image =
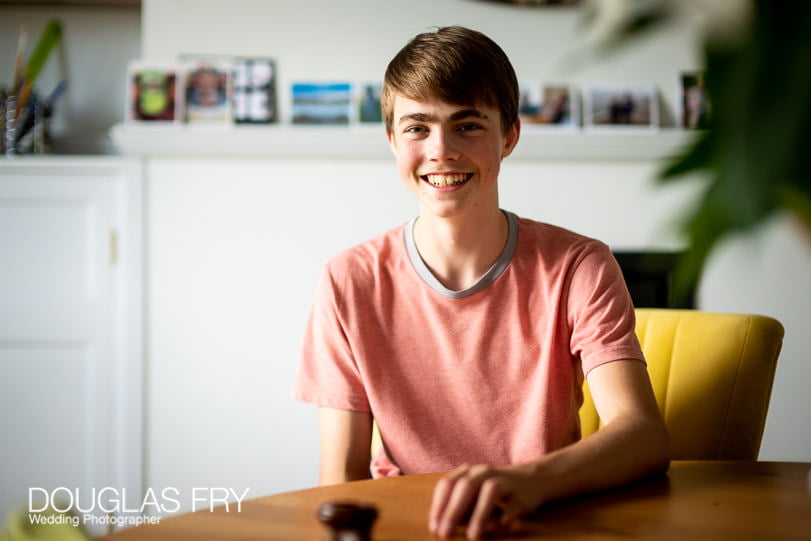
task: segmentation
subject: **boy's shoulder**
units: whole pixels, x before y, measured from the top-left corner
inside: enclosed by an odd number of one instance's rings
[[[588,247],[604,247],[605,245],[602,241],[571,230],[563,227],[522,217],[519,217],[519,242],[524,241],[541,249],[569,251],[581,249]]]
[[[524,272],[531,272],[531,269],[542,268],[558,272],[569,273],[575,269],[602,268],[607,265],[613,265],[614,258],[610,247],[602,241],[557,225],[519,218],[519,238],[514,262]]]

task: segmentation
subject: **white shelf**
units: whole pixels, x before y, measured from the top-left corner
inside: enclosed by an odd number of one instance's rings
[[[211,157],[237,157],[299,159],[387,159],[391,156],[382,127],[238,126],[217,128],[185,126],[159,126],[135,124],[118,124],[111,129],[111,138],[122,154],[140,156]],[[525,128],[518,146],[510,159],[524,161],[549,160],[655,160],[680,154],[695,139],[697,132],[675,129],[652,131],[603,130],[599,131],[535,131]]]
[[[510,159],[531,160],[584,161],[623,161],[656,160],[672,157],[684,152],[697,138],[699,132],[676,129],[649,130],[647,131],[618,129],[614,130],[603,129],[598,131],[591,131],[545,132],[524,130],[518,145]]]
[[[134,124],[118,124],[111,129],[111,136],[115,145],[124,154],[147,156],[230,157],[311,159],[360,158],[385,158],[391,156],[383,129],[336,127],[284,126],[233,126],[225,127],[157,126]]]

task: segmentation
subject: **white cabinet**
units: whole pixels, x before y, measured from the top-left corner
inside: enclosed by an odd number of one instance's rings
[[[111,158],[25,158],[0,161],[0,435],[0,515],[4,523],[8,510],[29,511],[29,489],[40,488],[50,492],[62,486],[87,498],[92,491],[107,487],[128,491],[135,499],[140,498],[142,441],[141,248],[141,169],[138,160]],[[96,534],[107,528],[87,524],[88,529]]]

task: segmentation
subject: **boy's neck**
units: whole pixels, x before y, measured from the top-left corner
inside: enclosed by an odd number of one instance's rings
[[[456,291],[467,289],[475,284],[493,264],[502,252],[508,236],[508,221],[503,212],[497,207],[484,211],[446,218],[423,213],[416,222],[414,232],[414,239],[421,257],[436,278],[447,288]]]

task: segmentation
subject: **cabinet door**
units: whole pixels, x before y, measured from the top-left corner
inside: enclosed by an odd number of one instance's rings
[[[129,489],[136,500],[140,491],[129,469],[140,469],[140,414],[124,401],[135,399],[140,411],[140,344],[127,322],[126,303],[138,314],[128,292],[138,277],[126,272],[139,247],[122,245],[120,235],[130,233],[132,213],[125,197],[133,192],[131,183],[139,184],[136,166],[113,163],[32,161],[0,166],[0,413],[0,432],[3,442],[0,463],[0,516],[5,517],[9,509],[28,513],[30,493],[35,495],[33,503],[39,508],[44,493],[59,494],[60,506],[68,507],[70,491],[84,510],[92,505],[92,493],[106,487]],[[108,528],[88,522],[85,527],[95,534]],[[128,429],[138,432],[134,437],[121,437]]]

